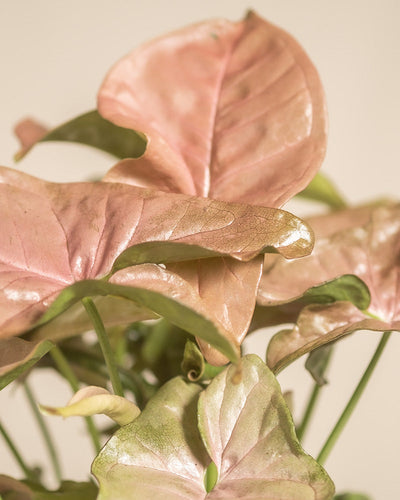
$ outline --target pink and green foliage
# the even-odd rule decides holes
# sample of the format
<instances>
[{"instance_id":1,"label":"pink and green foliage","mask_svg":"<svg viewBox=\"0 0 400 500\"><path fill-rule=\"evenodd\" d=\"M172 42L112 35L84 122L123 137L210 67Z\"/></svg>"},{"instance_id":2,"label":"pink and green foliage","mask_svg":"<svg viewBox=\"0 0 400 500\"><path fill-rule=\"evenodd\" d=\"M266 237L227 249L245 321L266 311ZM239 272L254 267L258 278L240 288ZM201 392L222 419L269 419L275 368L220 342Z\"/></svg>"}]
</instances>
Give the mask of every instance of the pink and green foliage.
<instances>
[{"instance_id":1,"label":"pink and green foliage","mask_svg":"<svg viewBox=\"0 0 400 500\"><path fill-rule=\"evenodd\" d=\"M135 304L130 321L152 317L149 310L167 317L174 323L214 345L218 337L226 337L236 346L243 337L250 320L262 263L256 256L272 247L290 257L308 254L313 242L308 227L292 214L275 209L234 204L176 194L157 192L115 183L53 184L4 168L0 172L0 187L4 219L1 250L1 270L2 290L0 303L2 314L1 333L3 337L22 333L39 322L48 321L87 295L113 295L132 300ZM246 319L236 326L231 319L237 314L234 308L224 323L218 319L218 300L214 303L209 291L213 277L207 276L208 268L200 273L204 283L200 293L191 279L186 280L173 271L161 268L157 264L219 255L224 256L215 267L221 278L217 288L229 286L233 297L229 303L242 300L249 305ZM198 316L203 317L207 325L206 331L195 326ZM223 352L228 358L235 359L232 345L229 353ZM214 340L209 332L210 325L217 334ZM65 324L62 335L70 333ZM246 277L246 286L242 285L241 277ZM178 244L176 253L172 244ZM247 265L242 262L253 259Z\"/></svg>"},{"instance_id":2,"label":"pink and green foliage","mask_svg":"<svg viewBox=\"0 0 400 500\"><path fill-rule=\"evenodd\" d=\"M139 130L147 136L146 152L138 160L125 160L111 169L104 180L232 201L257 203L270 207L279 206L306 186L318 169L324 155L326 138L324 96L317 73L301 47L286 33L251 13L241 22L214 21L187 28L150 43L135 51L111 70L100 90L98 100L100 113L116 125L114 129L96 115L89 114L47 135L47 141L61 138L89 142L120 155L127 152L123 146L129 128ZM221 258L208 267L195 261L191 265L175 263L172 277L163 272L164 281L180 280L182 274L191 278L185 286L199 295L210 317L217 315L231 339L240 344L250 324L262 261L254 260L246 266ZM302 233L302 227L266 226L262 217L252 223L246 217L254 208L243 205L239 231L233 227L229 239L242 239L246 247L259 238L258 233L266 233L293 249L302 246L302 239L307 240L300 251L286 252L285 256L291 258L304 255L312 244L310 236ZM198 228L204 239L203 218L204 202L192 200L188 210L182 208L181 217L192 233ZM78 280L97 278L110 271L112 258L118 257L109 236L103 234L100 241L107 259L97 273L94 264L88 274L81 271ZM45 133L43 127L27 121L17 128L25 152ZM39 299L41 305L29 304L32 324L60 290L45 289ZM209 359L218 364L226 362L226 357L209 348L208 338L201 346ZM138 287L135 268L128 279L118 276L113 279ZM168 233L175 222L166 218L156 224ZM97 251L96 244L74 258L84 260ZM147 234L143 242L169 238L164 234ZM242 248L243 260L256 256L250 248ZM130 320L144 319L150 315L135 311ZM186 243L206 246L194 234ZM226 224L233 224L228 206L225 212ZM157 216L147 206L143 216L150 214L154 222ZM238 258L239 251L218 252ZM121 252L133 243L126 242L125 247L118 243ZM165 248L160 262L167 263ZM215 232L209 236L215 242L219 237ZM16 325L17 332L30 325ZM209 279L214 272L221 280ZM215 217L207 205L209 219ZM155 75L164 68L162 79ZM116 137L110 149L110 136ZM158 207L164 209L162 196ZM263 245L277 248L277 243ZM288 216L276 213L275 218ZM289 169L291 181L287 182Z\"/></svg>"},{"instance_id":3,"label":"pink and green foliage","mask_svg":"<svg viewBox=\"0 0 400 500\"><path fill-rule=\"evenodd\" d=\"M271 340L268 350L268 363L274 370L278 370L298 357L316 348L357 330L374 330L379 331L400 330L400 318L398 294L399 264L400 208L398 204L384 204L382 205L350 208L339 212L310 219L317 241L312 254L299 261L285 261L274 256L268 256L259 289L258 302L264 306L270 306L272 311L280 310L279 317L282 323L287 312L287 319L297 321L294 329L280 332ZM352 273L364 282L368 289L360 283L351 280L355 290L334 300L329 297L329 289L336 281ZM263 323L262 315L268 321L270 308L266 307L258 322L258 327ZM307 305L305 299L312 289L315 299Z\"/></svg>"},{"instance_id":4,"label":"pink and green foliage","mask_svg":"<svg viewBox=\"0 0 400 500\"><path fill-rule=\"evenodd\" d=\"M98 107L52 130L28 118L15 127L21 142L20 160L37 142L73 140L113 154L119 160L98 182L52 183L0 166L0 388L27 375L33 365L55 367L70 383L76 395L66 407L41 407L47 413L64 416L108 413L120 426L93 461L93 472L100 484L97 500L164 499L199 499L332 500L334 485L322 467L328 445L316 461L302 450L288 407L273 374L297 358L358 329L400 330L398 299L399 204L350 208L305 221L279 208L296 194L325 203L335 211L346 204L326 178L317 174L326 148L326 116L324 95L317 72L302 48L290 35L250 12L241 22L214 20L191 26L145 44L122 59L109 71L98 93ZM293 322L295 328L277 333L269 344L267 365L255 355L241 356L241 344L250 329ZM50 495L26 466L24 483L0 475L0 495L22 494L27 499L45 500ZM59 498L94 498L96 490L91 483L67 483L60 478ZM85 336L70 338L94 328L99 342L94 347ZM87 421L96 449L100 448L94 425ZM102 386L78 391L80 382ZM115 395L105 390L109 376Z\"/></svg>"},{"instance_id":5,"label":"pink and green foliage","mask_svg":"<svg viewBox=\"0 0 400 500\"><path fill-rule=\"evenodd\" d=\"M134 422L123 427L113 436L93 463L93 471L99 481L100 487L99 500L142 498L173 500L177 498L192 500L208 499L257 498L266 500L275 498L327 500L332 498L334 491L332 482L320 466L309 456L304 453L296 438L293 423L275 378L262 361L255 354L242 358L241 382L236 381L235 367L231 366L218 375L204 391L201 386L187 382L180 377L172 379L153 398L142 413ZM210 491L205 490L205 475L212 460L218 472L216 483Z\"/></svg>"}]
</instances>

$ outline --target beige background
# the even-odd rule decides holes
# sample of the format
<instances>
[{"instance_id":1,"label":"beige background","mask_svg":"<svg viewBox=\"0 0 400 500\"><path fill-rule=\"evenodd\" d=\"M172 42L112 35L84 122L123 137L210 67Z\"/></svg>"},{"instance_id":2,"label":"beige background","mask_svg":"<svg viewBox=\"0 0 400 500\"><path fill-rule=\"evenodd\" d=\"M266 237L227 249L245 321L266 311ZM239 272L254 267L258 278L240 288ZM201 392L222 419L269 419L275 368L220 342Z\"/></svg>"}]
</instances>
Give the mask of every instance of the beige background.
<instances>
[{"instance_id":1,"label":"beige background","mask_svg":"<svg viewBox=\"0 0 400 500\"><path fill-rule=\"evenodd\" d=\"M18 146L10 130L21 117L32 114L49 124L57 124L94 107L97 88L112 63L141 42L186 24L217 16L239 20L249 6L290 32L303 44L318 68L326 90L330 120L329 150L323 169L340 187L345 196L354 203L384 196L397 197L399 188L400 42L399 30L400 4L399 0L334 0L252 0L153 1L49 0L0 0L0 165L13 166L12 157ZM400 497L399 457L395 453L400 447L400 428L399 368L400 336L394 334L368 390L326 465L339 491L349 489L369 492L375 500L394 500ZM316 454L357 382L377 343L380 334L362 332L345 339L338 345L330 374L331 384L326 389L311 433L304 445L308 452ZM113 159L82 147L47 144L38 147L17 168L50 180L83 180L107 170ZM0 416L32 464L45 454L20 389L4 390L0 395ZM82 480L87 477L91 458L91 450L78 420L65 421L54 419L51 423L61 451L66 477ZM295 389L295 415L299 415L310 385L310 379L301 360L282 374L280 381L284 389ZM34 376L35 390L41 403L63 404L69 396L69 390L62 382L43 372ZM18 470L0 438L0 472L19 475ZM263 355L268 334L262 333L250 338L248 348Z\"/></svg>"}]
</instances>

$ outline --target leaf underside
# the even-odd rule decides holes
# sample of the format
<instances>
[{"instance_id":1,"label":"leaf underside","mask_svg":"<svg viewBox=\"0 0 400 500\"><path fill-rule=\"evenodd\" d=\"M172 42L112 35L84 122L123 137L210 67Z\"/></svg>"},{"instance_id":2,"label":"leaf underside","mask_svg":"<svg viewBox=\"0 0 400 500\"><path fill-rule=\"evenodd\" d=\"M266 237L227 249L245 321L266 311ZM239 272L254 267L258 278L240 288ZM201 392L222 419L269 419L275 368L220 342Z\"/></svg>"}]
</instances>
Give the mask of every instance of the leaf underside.
<instances>
[{"instance_id":1,"label":"leaf underside","mask_svg":"<svg viewBox=\"0 0 400 500\"><path fill-rule=\"evenodd\" d=\"M20 338L10 338L8 339L0 339L0 390L2 389L33 366L53 347L53 343L47 340L36 342L29 342Z\"/></svg>"}]
</instances>

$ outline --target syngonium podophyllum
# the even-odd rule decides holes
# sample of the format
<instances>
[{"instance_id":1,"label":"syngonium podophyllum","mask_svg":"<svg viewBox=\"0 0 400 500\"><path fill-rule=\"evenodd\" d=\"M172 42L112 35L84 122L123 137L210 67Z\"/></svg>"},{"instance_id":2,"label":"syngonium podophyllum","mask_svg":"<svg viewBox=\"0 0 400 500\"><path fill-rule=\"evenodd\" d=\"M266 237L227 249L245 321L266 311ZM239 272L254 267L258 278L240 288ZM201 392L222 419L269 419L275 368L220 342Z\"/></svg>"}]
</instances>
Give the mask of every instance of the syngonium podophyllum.
<instances>
[{"instance_id":1,"label":"syngonium podophyllum","mask_svg":"<svg viewBox=\"0 0 400 500\"><path fill-rule=\"evenodd\" d=\"M123 159L108 172L102 181L127 184L216 199L278 207L306 186L315 174L325 153L326 133L324 95L316 70L298 43L288 34L250 12L243 21L236 23L220 20L207 22L192 26L145 44L116 64L105 79L98 96L99 113L89 113L51 132L43 140L73 140L93 145L123 158L128 155L141 156L136 159ZM208 314L216 317L239 345L247 331L253 310L258 281L262 268L261 258L243 266L231 259L218 259L177 263L163 271L183 279L201 299ZM25 150L43 134L44 130L28 121L17 130ZM193 217L187 217L192 233L202 228L197 219L203 215L192 210ZM225 361L210 350L207 341L201 344L203 351L213 363ZM288 237L298 241L295 228ZM143 133L148 141L143 154ZM256 236L247 234L247 244ZM303 252L293 253L291 257L302 256ZM133 276L125 284L133 283Z\"/></svg>"},{"instance_id":2,"label":"syngonium podophyllum","mask_svg":"<svg viewBox=\"0 0 400 500\"><path fill-rule=\"evenodd\" d=\"M199 385L185 381L182 377L176 377L165 384L150 401L139 417L119 430L109 441L94 461L93 471L100 484L99 500L142 498L169 500L231 499L238 498L317 500L331 500L334 492L333 484L323 469L301 449L296 437L293 423L276 379L263 362L254 354L243 358L241 382L233 381L235 367L231 366L216 377L204 391ZM205 475L212 460L219 475L211 491L205 487Z\"/></svg>"},{"instance_id":3,"label":"syngonium podophyllum","mask_svg":"<svg viewBox=\"0 0 400 500\"><path fill-rule=\"evenodd\" d=\"M242 289L246 298L248 286L254 295L259 278L259 253L273 247L291 257L308 253L312 242L308 228L297 218L285 212L268 208L235 204L177 194L164 193L116 183L85 183L63 184L49 183L3 167L0 171L0 202L2 225L0 251L1 273L1 337L20 334L40 322L49 321L85 296L111 296L129 299L126 321L154 317L154 312L169 319L182 328L202 338L219 349L230 359L236 359L238 342L235 338L235 325L227 325L218 317L209 297L203 298L191 283L178 274L159 265L166 262L203 257L222 255L218 272L226 272L233 292L227 307L239 307L238 298ZM118 302L107 310L110 321L121 321Z\"/></svg>"},{"instance_id":4,"label":"syngonium podophyllum","mask_svg":"<svg viewBox=\"0 0 400 500\"><path fill-rule=\"evenodd\" d=\"M258 301L263 307L257 311L257 325L273 323L275 318L282 322L296 321L294 330L284 330L273 337L268 348L268 365L277 372L299 356L357 330L368 330L383 331L400 330L399 279L400 206L395 203L381 205L350 208L336 213L308 219L316 234L316 244L312 254L298 262L288 262L272 256L267 257L265 270L260 284Z\"/></svg>"}]
</instances>

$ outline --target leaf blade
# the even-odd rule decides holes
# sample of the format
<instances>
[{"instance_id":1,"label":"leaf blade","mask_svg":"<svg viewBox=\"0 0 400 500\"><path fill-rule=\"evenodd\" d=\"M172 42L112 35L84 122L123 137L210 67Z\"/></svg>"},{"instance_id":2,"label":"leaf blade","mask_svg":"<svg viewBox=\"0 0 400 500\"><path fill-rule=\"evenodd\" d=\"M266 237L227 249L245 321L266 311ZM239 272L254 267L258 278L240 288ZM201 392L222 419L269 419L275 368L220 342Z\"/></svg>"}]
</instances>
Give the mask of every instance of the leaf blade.
<instances>
[{"instance_id":1,"label":"leaf blade","mask_svg":"<svg viewBox=\"0 0 400 500\"><path fill-rule=\"evenodd\" d=\"M18 338L10 338L8 339L0 339L0 391L6 386L32 367L53 347L53 343L47 340L36 342L31 342Z\"/></svg>"},{"instance_id":2,"label":"leaf blade","mask_svg":"<svg viewBox=\"0 0 400 500\"><path fill-rule=\"evenodd\" d=\"M101 115L120 126L143 131L150 139L147 152L139 161L124 161L114 167L104 178L109 181L159 187L161 177L167 190L226 200L260 204L265 206L278 207L307 185L318 169L325 154L326 138L325 102L321 84L315 68L299 44L287 33L250 12L243 21L236 23L218 20L198 24L164 36L137 49L117 63L108 74L99 92L98 108ZM164 76L162 80L156 77L161 70Z\"/></svg>"},{"instance_id":3,"label":"leaf blade","mask_svg":"<svg viewBox=\"0 0 400 500\"><path fill-rule=\"evenodd\" d=\"M77 117L53 129L49 130L37 122L31 119L22 121L15 127L15 132L21 143L21 149L15 156L16 160L21 160L37 143L58 141L65 142L73 142L94 147L113 155L118 158L136 158L142 155L146 148L146 141L144 137L133 130L119 127L106 120L100 116L97 110L93 110Z\"/></svg>"}]
</instances>

